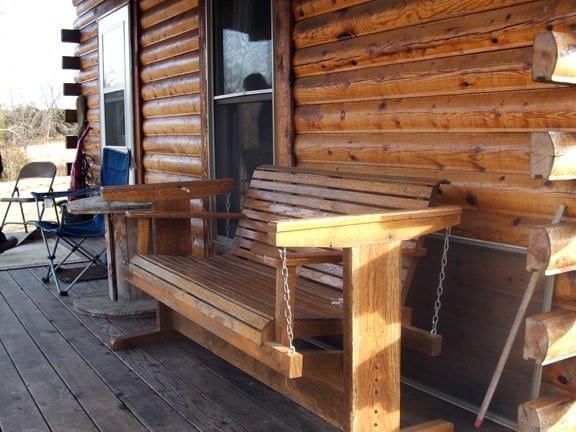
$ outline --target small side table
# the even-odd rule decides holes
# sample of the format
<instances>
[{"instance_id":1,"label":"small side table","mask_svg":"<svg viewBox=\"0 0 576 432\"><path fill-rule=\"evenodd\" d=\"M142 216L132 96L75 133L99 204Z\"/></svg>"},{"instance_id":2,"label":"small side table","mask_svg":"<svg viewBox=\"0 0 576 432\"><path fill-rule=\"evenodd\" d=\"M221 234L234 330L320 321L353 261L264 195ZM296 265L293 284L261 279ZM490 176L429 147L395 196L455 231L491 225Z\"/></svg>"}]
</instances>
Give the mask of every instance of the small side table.
<instances>
[{"instance_id":1,"label":"small side table","mask_svg":"<svg viewBox=\"0 0 576 432\"><path fill-rule=\"evenodd\" d=\"M137 236L137 221L126 218L125 212L129 210L143 210L152 207L147 203L113 202L105 202L98 196L92 196L87 198L71 201L68 205L68 211L73 214L105 214L106 238L109 292L106 296L101 294L84 296L74 301L74 307L80 312L96 316L123 316L149 314L154 314L156 301L123 279L122 275L127 270L130 258L135 254L136 248L135 240Z\"/></svg>"}]
</instances>

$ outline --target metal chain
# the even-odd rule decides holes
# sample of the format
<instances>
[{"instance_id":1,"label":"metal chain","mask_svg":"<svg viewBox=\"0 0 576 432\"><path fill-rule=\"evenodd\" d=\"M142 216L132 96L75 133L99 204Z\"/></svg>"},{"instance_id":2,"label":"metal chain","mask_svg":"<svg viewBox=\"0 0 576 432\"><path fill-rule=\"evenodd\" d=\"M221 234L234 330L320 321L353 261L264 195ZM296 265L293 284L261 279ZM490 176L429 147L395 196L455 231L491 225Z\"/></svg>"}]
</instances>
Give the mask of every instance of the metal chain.
<instances>
[{"instance_id":1,"label":"metal chain","mask_svg":"<svg viewBox=\"0 0 576 432\"><path fill-rule=\"evenodd\" d=\"M294 336L293 329L292 316L292 312L290 302L290 291L288 279L288 275L286 248L282 248L284 249L279 249L279 253L282 261L283 292L283 298L285 303L285 307L284 312L286 323L286 329L288 340L289 345L288 350L288 355L292 355L296 352L293 343Z\"/></svg>"},{"instance_id":2,"label":"metal chain","mask_svg":"<svg viewBox=\"0 0 576 432\"><path fill-rule=\"evenodd\" d=\"M225 227L225 232L226 252L228 252L232 245L232 240L230 237L230 217L226 218ZM231 205L231 193L227 193L226 195L226 199L225 203L226 213L228 214L230 213Z\"/></svg>"},{"instance_id":3,"label":"metal chain","mask_svg":"<svg viewBox=\"0 0 576 432\"><path fill-rule=\"evenodd\" d=\"M437 334L437 329L439 318L439 314L442 306L441 299L442 294L444 289L443 285L445 278L445 271L448 260L447 261L447 256L450 244L451 228L452 227L448 227L445 233L443 249L441 261L441 265L436 293L436 299L434 305L434 315L432 319L432 328L430 332L433 336Z\"/></svg>"}]
</instances>

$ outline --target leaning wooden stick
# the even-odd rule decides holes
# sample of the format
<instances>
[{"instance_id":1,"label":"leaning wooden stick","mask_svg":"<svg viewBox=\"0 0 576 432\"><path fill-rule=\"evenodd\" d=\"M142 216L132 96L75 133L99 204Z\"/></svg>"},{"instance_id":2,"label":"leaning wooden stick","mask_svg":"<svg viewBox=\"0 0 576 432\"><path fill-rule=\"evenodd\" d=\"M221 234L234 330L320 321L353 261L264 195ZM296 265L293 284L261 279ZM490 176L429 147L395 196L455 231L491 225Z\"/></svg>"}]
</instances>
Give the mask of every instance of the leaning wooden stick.
<instances>
[{"instance_id":1,"label":"leaning wooden stick","mask_svg":"<svg viewBox=\"0 0 576 432\"><path fill-rule=\"evenodd\" d=\"M482 426L484 418L502 374L505 365L509 356L510 352L518 331L538 282L544 273L544 270L532 272L521 303L519 307L507 339L493 375L474 425L476 429ZM559 223L566 208L565 204L560 204L557 208L552 223L555 224Z\"/></svg>"}]
</instances>

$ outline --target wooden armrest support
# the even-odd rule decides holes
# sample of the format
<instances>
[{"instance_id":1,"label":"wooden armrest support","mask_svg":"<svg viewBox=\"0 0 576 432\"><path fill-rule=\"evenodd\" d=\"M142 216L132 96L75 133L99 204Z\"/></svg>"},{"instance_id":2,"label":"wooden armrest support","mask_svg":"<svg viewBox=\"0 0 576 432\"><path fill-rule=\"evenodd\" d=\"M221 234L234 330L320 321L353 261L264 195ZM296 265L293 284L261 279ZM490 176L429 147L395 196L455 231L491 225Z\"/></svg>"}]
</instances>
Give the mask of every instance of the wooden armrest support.
<instances>
[{"instance_id":1,"label":"wooden armrest support","mask_svg":"<svg viewBox=\"0 0 576 432\"><path fill-rule=\"evenodd\" d=\"M240 219L246 216L241 213L211 212L171 212L149 211L144 210L144 211L126 211L126 217L131 218L141 218L180 219L190 219L194 218L205 219L215 219L219 218Z\"/></svg>"},{"instance_id":2,"label":"wooden armrest support","mask_svg":"<svg viewBox=\"0 0 576 432\"><path fill-rule=\"evenodd\" d=\"M202 180L186 182L178 182L138 185L120 186L102 187L100 193L102 200L107 201L146 202L157 202L175 200L201 198L223 193L232 192L234 189L234 179L215 179L213 180Z\"/></svg>"},{"instance_id":3,"label":"wooden armrest support","mask_svg":"<svg viewBox=\"0 0 576 432\"><path fill-rule=\"evenodd\" d=\"M396 211L384 213L298 219L274 221L269 224L269 238L271 243L279 247L351 247L386 242L400 241L422 236L459 223L462 210L457 206L444 206L418 210Z\"/></svg>"}]
</instances>

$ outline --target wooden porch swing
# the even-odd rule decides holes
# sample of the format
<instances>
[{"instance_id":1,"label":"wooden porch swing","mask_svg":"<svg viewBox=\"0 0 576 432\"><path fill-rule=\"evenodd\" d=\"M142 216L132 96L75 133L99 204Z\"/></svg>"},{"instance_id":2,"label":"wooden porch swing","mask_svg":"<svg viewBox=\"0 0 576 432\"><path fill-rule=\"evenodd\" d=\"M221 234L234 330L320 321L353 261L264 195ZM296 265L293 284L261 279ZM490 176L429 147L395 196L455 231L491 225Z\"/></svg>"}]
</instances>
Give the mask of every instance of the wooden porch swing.
<instances>
[{"instance_id":1,"label":"wooden porch swing","mask_svg":"<svg viewBox=\"0 0 576 432\"><path fill-rule=\"evenodd\" d=\"M102 199L153 202L151 212L129 212L129 217L139 217L138 255L132 258L126 279L158 300L158 328L155 332L118 338L111 344L116 351L141 343L159 342L184 334L260 380L348 431L399 431L399 368L400 330L402 325L402 342L427 351L437 344L438 337L410 325L409 313L401 314L401 305L414 268L414 258L422 254L419 237L459 223L461 209L455 206L429 207L436 193L438 182L411 178L377 176L263 166L254 172L242 213L188 213L189 199L231 192L233 180L220 180L104 189ZM226 255L203 258L191 257L191 249L181 239L190 237L190 218L210 219L219 217L239 218L239 222L232 246ZM343 335L344 350L320 350L301 347L294 340L325 335ZM435 422L417 430L439 431L450 430L446 422ZM344 295L344 308L334 307L333 300Z\"/></svg>"}]
</instances>

